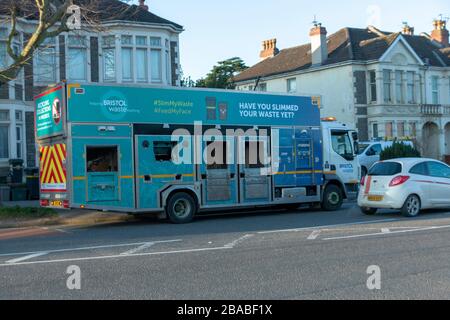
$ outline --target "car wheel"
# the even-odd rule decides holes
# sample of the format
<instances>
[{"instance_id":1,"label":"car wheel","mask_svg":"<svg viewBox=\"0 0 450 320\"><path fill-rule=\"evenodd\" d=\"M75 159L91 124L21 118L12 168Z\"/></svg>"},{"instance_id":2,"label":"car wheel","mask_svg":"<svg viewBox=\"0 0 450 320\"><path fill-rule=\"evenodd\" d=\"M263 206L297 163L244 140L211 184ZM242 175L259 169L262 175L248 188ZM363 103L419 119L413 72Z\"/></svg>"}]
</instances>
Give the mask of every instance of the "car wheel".
<instances>
[{"instance_id":1,"label":"car wheel","mask_svg":"<svg viewBox=\"0 0 450 320\"><path fill-rule=\"evenodd\" d=\"M192 196L187 193L181 192L175 194L169 198L166 207L166 212L169 219L172 223L178 224L182 224L191 222L197 210L197 206Z\"/></svg>"},{"instance_id":2,"label":"car wheel","mask_svg":"<svg viewBox=\"0 0 450 320\"><path fill-rule=\"evenodd\" d=\"M419 197L416 195L410 195L405 202L401 210L402 214L406 217L415 217L419 215L421 207L421 203Z\"/></svg>"},{"instance_id":3,"label":"car wheel","mask_svg":"<svg viewBox=\"0 0 450 320\"><path fill-rule=\"evenodd\" d=\"M360 209L363 214L368 215L374 215L376 214L378 210L377 208L361 207Z\"/></svg>"},{"instance_id":4,"label":"car wheel","mask_svg":"<svg viewBox=\"0 0 450 320\"><path fill-rule=\"evenodd\" d=\"M338 210L342 207L343 201L343 192L340 187L339 187L335 185L331 184L326 187L324 192L323 195L322 205L322 209L328 211L334 211Z\"/></svg>"}]
</instances>

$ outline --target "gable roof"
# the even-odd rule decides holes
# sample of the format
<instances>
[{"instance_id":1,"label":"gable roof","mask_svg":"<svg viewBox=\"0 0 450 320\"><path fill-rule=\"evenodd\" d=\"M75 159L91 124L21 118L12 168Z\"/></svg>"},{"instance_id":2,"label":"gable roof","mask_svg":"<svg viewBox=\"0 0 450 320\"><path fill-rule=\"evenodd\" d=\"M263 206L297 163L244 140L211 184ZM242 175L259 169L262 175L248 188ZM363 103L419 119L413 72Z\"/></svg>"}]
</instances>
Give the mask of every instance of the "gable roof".
<instances>
[{"instance_id":1,"label":"gable roof","mask_svg":"<svg viewBox=\"0 0 450 320\"><path fill-rule=\"evenodd\" d=\"M83 14L94 21L106 22L119 21L139 23L145 23L165 25L171 26L179 31L183 30L183 26L158 16L136 5L129 5L118 0L74 0L74 4L79 5L81 8ZM34 1L25 1L23 6L21 2L19 16L20 16L28 20L34 20L38 19L38 12ZM0 6L0 15L8 15L10 14L7 6ZM83 8L87 8L89 9L83 12Z\"/></svg>"},{"instance_id":2,"label":"gable roof","mask_svg":"<svg viewBox=\"0 0 450 320\"><path fill-rule=\"evenodd\" d=\"M440 49L427 38L423 36L410 36L399 33L381 32L376 33L368 29L348 28L344 28L327 37L328 49L328 58L322 65L330 65L350 61L363 61L379 60L389 48L400 36L404 38L409 45L423 62L429 62L430 65L442 67L444 62L445 66L450 66L450 48ZM304 45L285 49L280 51L278 55L260 62L248 69L237 75L233 80L237 82L256 79L260 77L265 77L308 69L312 67L311 44Z\"/></svg>"}]
</instances>

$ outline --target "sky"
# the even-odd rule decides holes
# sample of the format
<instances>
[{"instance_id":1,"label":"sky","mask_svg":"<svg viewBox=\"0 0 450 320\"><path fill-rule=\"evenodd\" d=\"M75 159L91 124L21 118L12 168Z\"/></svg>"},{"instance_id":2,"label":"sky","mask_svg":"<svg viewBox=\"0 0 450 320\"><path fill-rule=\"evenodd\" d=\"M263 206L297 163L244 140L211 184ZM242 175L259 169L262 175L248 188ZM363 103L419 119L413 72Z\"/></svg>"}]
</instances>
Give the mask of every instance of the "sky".
<instances>
[{"instance_id":1,"label":"sky","mask_svg":"<svg viewBox=\"0 0 450 320\"><path fill-rule=\"evenodd\" d=\"M233 57L241 57L249 67L258 62L262 40L277 38L277 46L280 50L309 42L309 31L315 16L327 29L329 35L344 27L353 27L364 28L371 24L385 31L400 31L404 20L415 28L416 35L422 32L430 33L433 28L432 21L441 14L445 17L450 17L450 1L446 0L363 0L345 1L317 0L311 1L295 0L145 0L150 11L162 17L183 25L185 30L180 37L180 47L181 65L185 76L190 76L195 80L205 76L217 62ZM137 4L137 0L131 1Z\"/></svg>"}]
</instances>

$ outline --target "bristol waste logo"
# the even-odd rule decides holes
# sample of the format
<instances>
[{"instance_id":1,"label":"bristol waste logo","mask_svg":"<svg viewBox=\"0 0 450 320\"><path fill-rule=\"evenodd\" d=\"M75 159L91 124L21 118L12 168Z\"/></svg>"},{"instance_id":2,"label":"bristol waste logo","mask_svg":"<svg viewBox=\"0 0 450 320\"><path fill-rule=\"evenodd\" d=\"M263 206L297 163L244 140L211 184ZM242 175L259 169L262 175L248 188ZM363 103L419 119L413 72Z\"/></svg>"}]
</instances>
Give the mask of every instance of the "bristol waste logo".
<instances>
[{"instance_id":1,"label":"bristol waste logo","mask_svg":"<svg viewBox=\"0 0 450 320\"><path fill-rule=\"evenodd\" d=\"M53 102L52 109L52 117L55 124L57 125L60 123L61 119L61 105L60 100L56 98Z\"/></svg>"}]
</instances>

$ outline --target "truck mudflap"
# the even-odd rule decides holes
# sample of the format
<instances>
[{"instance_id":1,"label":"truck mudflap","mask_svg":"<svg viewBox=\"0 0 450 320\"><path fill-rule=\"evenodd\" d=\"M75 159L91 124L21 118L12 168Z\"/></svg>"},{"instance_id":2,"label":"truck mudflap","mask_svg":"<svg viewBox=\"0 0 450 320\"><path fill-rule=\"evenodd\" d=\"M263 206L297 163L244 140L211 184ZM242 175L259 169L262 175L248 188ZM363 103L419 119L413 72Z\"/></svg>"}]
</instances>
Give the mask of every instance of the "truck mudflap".
<instances>
[{"instance_id":1,"label":"truck mudflap","mask_svg":"<svg viewBox=\"0 0 450 320\"><path fill-rule=\"evenodd\" d=\"M51 145L39 147L40 155L40 202L41 206L48 207L67 208L69 207L69 203L67 195L67 183L66 160L66 146L63 142Z\"/></svg>"}]
</instances>

